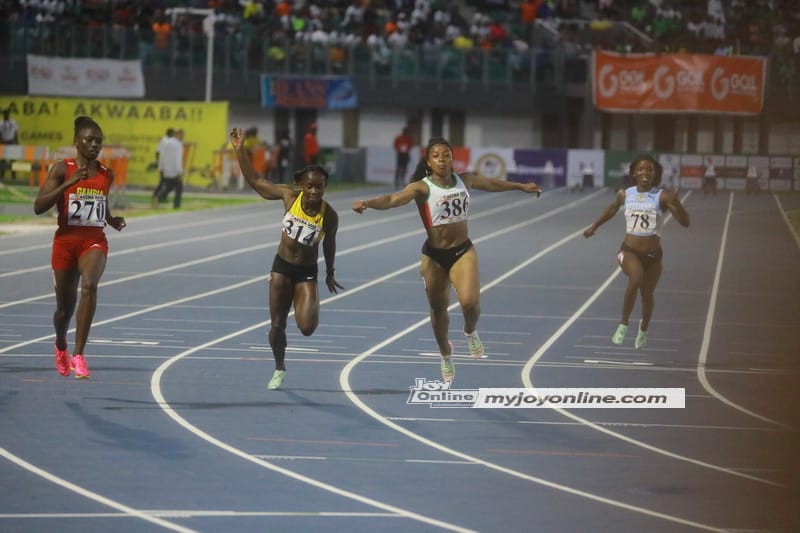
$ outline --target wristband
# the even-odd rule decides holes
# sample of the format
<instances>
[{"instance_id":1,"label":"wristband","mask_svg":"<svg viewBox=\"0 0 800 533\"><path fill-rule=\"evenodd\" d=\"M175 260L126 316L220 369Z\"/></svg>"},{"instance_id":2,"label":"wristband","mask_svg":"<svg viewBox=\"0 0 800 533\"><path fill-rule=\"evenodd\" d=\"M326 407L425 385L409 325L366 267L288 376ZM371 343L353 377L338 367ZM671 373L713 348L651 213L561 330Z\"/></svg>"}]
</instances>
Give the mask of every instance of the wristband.
<instances>
[{"instance_id":1,"label":"wristband","mask_svg":"<svg viewBox=\"0 0 800 533\"><path fill-rule=\"evenodd\" d=\"M334 273L335 269L334 268L330 268L326 270L326 275L328 276L332 276Z\"/></svg>"}]
</instances>

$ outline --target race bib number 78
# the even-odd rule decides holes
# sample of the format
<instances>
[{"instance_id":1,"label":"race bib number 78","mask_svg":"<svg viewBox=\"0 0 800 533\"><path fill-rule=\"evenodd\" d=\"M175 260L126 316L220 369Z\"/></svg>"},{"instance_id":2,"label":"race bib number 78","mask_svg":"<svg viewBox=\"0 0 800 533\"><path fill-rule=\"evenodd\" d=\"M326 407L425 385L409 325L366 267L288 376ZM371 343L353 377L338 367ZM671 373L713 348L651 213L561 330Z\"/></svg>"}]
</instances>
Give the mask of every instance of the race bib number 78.
<instances>
[{"instance_id":1,"label":"race bib number 78","mask_svg":"<svg viewBox=\"0 0 800 533\"><path fill-rule=\"evenodd\" d=\"M67 224L73 226L84 226L105 227L106 205L106 195L74 194L69 194Z\"/></svg>"}]
</instances>

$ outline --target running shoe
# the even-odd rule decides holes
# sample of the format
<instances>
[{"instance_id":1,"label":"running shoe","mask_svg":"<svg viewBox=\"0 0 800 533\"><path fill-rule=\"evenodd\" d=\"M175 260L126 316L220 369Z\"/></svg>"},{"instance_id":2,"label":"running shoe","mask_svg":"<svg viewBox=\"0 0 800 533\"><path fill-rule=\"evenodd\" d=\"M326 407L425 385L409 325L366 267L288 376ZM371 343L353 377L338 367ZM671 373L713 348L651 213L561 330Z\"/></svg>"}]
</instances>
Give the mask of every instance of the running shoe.
<instances>
[{"instance_id":1,"label":"running shoe","mask_svg":"<svg viewBox=\"0 0 800 533\"><path fill-rule=\"evenodd\" d=\"M68 353L67 349L60 350L56 344L55 349L55 362L56 368L59 374L63 376L69 376L70 372L70 362Z\"/></svg>"},{"instance_id":2,"label":"running shoe","mask_svg":"<svg viewBox=\"0 0 800 533\"><path fill-rule=\"evenodd\" d=\"M648 332L641 329L641 322L640 322L638 331L637 335L635 339L635 348L640 349L646 346L648 339Z\"/></svg>"},{"instance_id":3,"label":"running shoe","mask_svg":"<svg viewBox=\"0 0 800 533\"><path fill-rule=\"evenodd\" d=\"M485 358L484 346L476 330L475 332L469 333L465 333L467 340L468 349L470 357L474 359Z\"/></svg>"},{"instance_id":4,"label":"running shoe","mask_svg":"<svg viewBox=\"0 0 800 533\"><path fill-rule=\"evenodd\" d=\"M441 357L441 361L440 365L441 373L442 377L445 382L450 383L454 380L455 372L455 367L451 359L451 355L447 357Z\"/></svg>"},{"instance_id":5,"label":"running shoe","mask_svg":"<svg viewBox=\"0 0 800 533\"><path fill-rule=\"evenodd\" d=\"M619 324L612 338L612 343L618 345L623 343L626 334L628 329L628 326L624 324Z\"/></svg>"},{"instance_id":6,"label":"running shoe","mask_svg":"<svg viewBox=\"0 0 800 533\"><path fill-rule=\"evenodd\" d=\"M267 389L272 390L280 389L283 384L286 374L286 370L275 370L272 377L267 385Z\"/></svg>"},{"instance_id":7,"label":"running shoe","mask_svg":"<svg viewBox=\"0 0 800 533\"><path fill-rule=\"evenodd\" d=\"M70 362L70 366L74 369L76 378L81 379L85 379L91 376L87 363L85 359L82 355L78 354L71 358Z\"/></svg>"}]
</instances>

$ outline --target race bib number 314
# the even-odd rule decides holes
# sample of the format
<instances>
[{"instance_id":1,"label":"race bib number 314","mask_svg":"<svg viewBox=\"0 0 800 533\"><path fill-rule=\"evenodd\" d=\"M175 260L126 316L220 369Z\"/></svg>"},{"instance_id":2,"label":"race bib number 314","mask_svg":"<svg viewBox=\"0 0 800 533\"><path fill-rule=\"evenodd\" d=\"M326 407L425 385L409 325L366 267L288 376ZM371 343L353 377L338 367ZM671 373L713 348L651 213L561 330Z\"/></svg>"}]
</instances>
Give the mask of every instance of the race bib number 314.
<instances>
[{"instance_id":1,"label":"race bib number 314","mask_svg":"<svg viewBox=\"0 0 800 533\"><path fill-rule=\"evenodd\" d=\"M69 226L82 226L105 227L106 205L106 195L76 194L69 194L68 205L68 214L67 221Z\"/></svg>"}]
</instances>

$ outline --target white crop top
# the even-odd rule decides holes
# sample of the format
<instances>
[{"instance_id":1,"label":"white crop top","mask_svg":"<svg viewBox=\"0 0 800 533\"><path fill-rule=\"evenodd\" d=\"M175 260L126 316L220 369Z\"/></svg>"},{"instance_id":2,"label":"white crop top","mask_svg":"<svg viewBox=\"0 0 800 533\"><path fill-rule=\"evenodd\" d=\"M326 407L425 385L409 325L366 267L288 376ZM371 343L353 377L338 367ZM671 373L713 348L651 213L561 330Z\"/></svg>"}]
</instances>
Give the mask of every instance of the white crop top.
<instances>
[{"instance_id":1,"label":"white crop top","mask_svg":"<svg viewBox=\"0 0 800 533\"><path fill-rule=\"evenodd\" d=\"M428 187L428 195L426 201L419 206L420 215L426 228L461 222L468 218L468 214L470 194L460 177L454 173L452 175L454 183L449 187L441 187L427 177L422 179Z\"/></svg>"}]
</instances>

